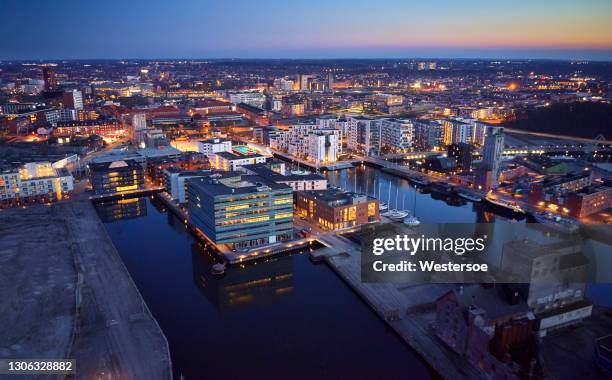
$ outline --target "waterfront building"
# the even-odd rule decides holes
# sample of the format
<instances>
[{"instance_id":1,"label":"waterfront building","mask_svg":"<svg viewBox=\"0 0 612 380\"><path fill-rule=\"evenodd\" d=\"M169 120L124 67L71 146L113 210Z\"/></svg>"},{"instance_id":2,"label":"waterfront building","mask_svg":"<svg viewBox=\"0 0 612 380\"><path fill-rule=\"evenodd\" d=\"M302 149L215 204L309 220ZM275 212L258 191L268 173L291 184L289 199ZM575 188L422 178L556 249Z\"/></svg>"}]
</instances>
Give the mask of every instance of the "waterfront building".
<instances>
[{"instance_id":1,"label":"waterfront building","mask_svg":"<svg viewBox=\"0 0 612 380\"><path fill-rule=\"evenodd\" d=\"M298 123L290 126L287 132L287 152L292 155L309 159L316 161L326 157L324 153L328 153L333 163L343 151L342 146L342 130L334 128L326 128L324 123L320 124L312 123ZM326 146L320 144L333 144L333 146ZM310 138L310 134L317 137ZM323 136L334 136L324 138Z\"/></svg>"},{"instance_id":2,"label":"waterfront building","mask_svg":"<svg viewBox=\"0 0 612 380\"><path fill-rule=\"evenodd\" d=\"M254 174L278 183L290 186L294 191L315 190L325 190L327 187L327 180L323 175L307 172L291 172L286 170L285 163L281 162L282 163L274 163L268 166L263 164L249 165L242 166L249 173Z\"/></svg>"},{"instance_id":3,"label":"waterfront building","mask_svg":"<svg viewBox=\"0 0 612 380\"><path fill-rule=\"evenodd\" d=\"M403 152L407 151L412 147L414 139L414 127L412 121L408 119L381 119L381 144L391 151L396 152Z\"/></svg>"},{"instance_id":4,"label":"waterfront building","mask_svg":"<svg viewBox=\"0 0 612 380\"><path fill-rule=\"evenodd\" d=\"M209 159L211 164L211 167L215 169L227 171L236 171L240 167L244 165L249 165L262 163L266 163L266 157L256 154L239 155L231 152L221 151L209 155Z\"/></svg>"},{"instance_id":5,"label":"waterfront building","mask_svg":"<svg viewBox=\"0 0 612 380\"><path fill-rule=\"evenodd\" d=\"M483 148L483 155L482 168L486 171L491 172L491 180L490 187L497 188L501 172L501 168L504 145L504 140L503 127L487 126L485 141Z\"/></svg>"},{"instance_id":6,"label":"waterfront building","mask_svg":"<svg viewBox=\"0 0 612 380\"><path fill-rule=\"evenodd\" d=\"M426 157L425 161L422 166L426 170L432 172L443 174L453 173L457 167L457 161L452 157L446 157L442 155L438 156L430 156Z\"/></svg>"},{"instance_id":7,"label":"waterfront building","mask_svg":"<svg viewBox=\"0 0 612 380\"><path fill-rule=\"evenodd\" d=\"M533 182L530 186L528 197L528 202L535 206L544 207L552 211L570 215L576 218L582 218L610 208L612 207L612 185L609 180L595 181L594 182L592 172L584 172L580 173L573 173L561 176L550 176L538 181Z\"/></svg>"},{"instance_id":8,"label":"waterfront building","mask_svg":"<svg viewBox=\"0 0 612 380\"><path fill-rule=\"evenodd\" d=\"M465 172L469 172L471 170L473 149L470 144L462 143L452 144L447 147L447 156L454 159L457 164L457 168Z\"/></svg>"},{"instance_id":9,"label":"waterfront building","mask_svg":"<svg viewBox=\"0 0 612 380\"><path fill-rule=\"evenodd\" d=\"M425 150L431 150L437 148L443 147L444 145L445 128L441 121L435 120L422 120L416 119L414 122L414 133L415 145L418 149Z\"/></svg>"},{"instance_id":10,"label":"waterfront building","mask_svg":"<svg viewBox=\"0 0 612 380\"><path fill-rule=\"evenodd\" d=\"M308 160L317 164L335 163L338 158L338 153L337 148L339 144L337 130L319 130L311 133L307 136L308 148Z\"/></svg>"},{"instance_id":11,"label":"waterfront building","mask_svg":"<svg viewBox=\"0 0 612 380\"><path fill-rule=\"evenodd\" d=\"M381 120L365 117L349 117L347 120L347 148L352 151L365 156L379 156L381 149L382 134Z\"/></svg>"},{"instance_id":12,"label":"waterfront building","mask_svg":"<svg viewBox=\"0 0 612 380\"><path fill-rule=\"evenodd\" d=\"M300 191L296 193L296 210L298 214L323 229L328 230L337 230L345 228L352 227L379 220L379 201L373 198L363 195L333 190L323 190L321 191Z\"/></svg>"},{"instance_id":13,"label":"waterfront building","mask_svg":"<svg viewBox=\"0 0 612 380\"><path fill-rule=\"evenodd\" d=\"M187 181L189 219L192 224L212 242L219 246L225 246L231 249L239 249L269 244L292 239L293 235L293 192L289 186L277 183L255 175L243 175L235 173L214 174L205 178L194 178Z\"/></svg>"},{"instance_id":14,"label":"waterfront building","mask_svg":"<svg viewBox=\"0 0 612 380\"><path fill-rule=\"evenodd\" d=\"M444 141L445 145L455 144L460 143L473 143L474 139L474 124L472 120L460 119L459 117L454 119L449 119L442 121L445 129L444 136L445 134Z\"/></svg>"},{"instance_id":15,"label":"waterfront building","mask_svg":"<svg viewBox=\"0 0 612 380\"><path fill-rule=\"evenodd\" d=\"M72 192L74 187L73 178L66 168L56 167L49 162L36 162L34 163L27 163L21 166L10 169L4 171L0 171L0 206L9 207L23 204L39 202L49 202L62 199L68 197Z\"/></svg>"},{"instance_id":16,"label":"waterfront building","mask_svg":"<svg viewBox=\"0 0 612 380\"><path fill-rule=\"evenodd\" d=\"M186 203L188 199L187 197L186 184L188 179L207 177L214 173L209 170L186 170L173 166L163 170L165 188L167 192L171 197L174 200L181 204Z\"/></svg>"},{"instance_id":17,"label":"waterfront building","mask_svg":"<svg viewBox=\"0 0 612 380\"><path fill-rule=\"evenodd\" d=\"M137 162L133 160L117 160L119 161L103 162L97 163L93 162L89 164L90 178L91 183L94 194L110 194L130 192L143 189L145 184L144 179L144 171L142 166Z\"/></svg>"},{"instance_id":18,"label":"waterfront building","mask_svg":"<svg viewBox=\"0 0 612 380\"><path fill-rule=\"evenodd\" d=\"M279 130L269 134L269 138L270 140L269 145L271 149L281 151L287 151L289 146L289 131Z\"/></svg>"}]
</instances>

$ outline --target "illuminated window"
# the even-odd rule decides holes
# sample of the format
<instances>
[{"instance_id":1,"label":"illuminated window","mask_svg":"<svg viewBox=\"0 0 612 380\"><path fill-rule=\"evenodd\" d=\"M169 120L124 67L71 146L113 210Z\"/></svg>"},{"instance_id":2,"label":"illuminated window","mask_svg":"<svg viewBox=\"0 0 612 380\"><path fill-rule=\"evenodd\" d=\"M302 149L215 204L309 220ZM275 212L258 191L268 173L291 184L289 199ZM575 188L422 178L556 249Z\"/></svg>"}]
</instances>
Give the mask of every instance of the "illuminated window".
<instances>
[{"instance_id":1,"label":"illuminated window","mask_svg":"<svg viewBox=\"0 0 612 380\"><path fill-rule=\"evenodd\" d=\"M376 212L376 203L374 202L370 202L368 205L368 217L375 216Z\"/></svg>"}]
</instances>

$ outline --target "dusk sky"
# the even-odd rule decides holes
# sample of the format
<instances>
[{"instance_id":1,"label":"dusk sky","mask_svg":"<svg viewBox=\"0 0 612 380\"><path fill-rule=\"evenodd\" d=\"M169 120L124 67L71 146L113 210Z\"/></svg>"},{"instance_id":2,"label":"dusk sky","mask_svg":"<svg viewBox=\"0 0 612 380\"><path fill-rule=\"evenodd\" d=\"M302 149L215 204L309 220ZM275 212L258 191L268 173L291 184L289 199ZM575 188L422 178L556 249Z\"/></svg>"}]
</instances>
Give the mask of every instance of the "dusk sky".
<instances>
[{"instance_id":1,"label":"dusk sky","mask_svg":"<svg viewBox=\"0 0 612 380\"><path fill-rule=\"evenodd\" d=\"M59 1L2 0L0 6L0 59L161 58L367 58L408 57L455 58L544 58L612 60L612 0L515 0L511 1L451 0L426 1L388 0L369 1L353 0L254 0L212 1L203 0L147 1Z\"/></svg>"}]
</instances>

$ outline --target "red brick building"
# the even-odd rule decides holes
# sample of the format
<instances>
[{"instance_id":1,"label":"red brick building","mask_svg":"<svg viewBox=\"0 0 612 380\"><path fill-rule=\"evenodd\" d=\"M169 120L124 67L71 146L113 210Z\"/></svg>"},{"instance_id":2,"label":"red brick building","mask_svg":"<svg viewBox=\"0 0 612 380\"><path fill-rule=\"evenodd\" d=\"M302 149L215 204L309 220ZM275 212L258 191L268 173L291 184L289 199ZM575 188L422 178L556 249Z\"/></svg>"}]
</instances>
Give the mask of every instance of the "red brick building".
<instances>
[{"instance_id":1,"label":"red brick building","mask_svg":"<svg viewBox=\"0 0 612 380\"><path fill-rule=\"evenodd\" d=\"M379 204L378 200L362 195L332 190L320 190L318 191L302 191L296 192L296 200L295 204L298 214L311 222L316 224L321 228L327 230L335 230L352 227L379 220Z\"/></svg>"}]
</instances>

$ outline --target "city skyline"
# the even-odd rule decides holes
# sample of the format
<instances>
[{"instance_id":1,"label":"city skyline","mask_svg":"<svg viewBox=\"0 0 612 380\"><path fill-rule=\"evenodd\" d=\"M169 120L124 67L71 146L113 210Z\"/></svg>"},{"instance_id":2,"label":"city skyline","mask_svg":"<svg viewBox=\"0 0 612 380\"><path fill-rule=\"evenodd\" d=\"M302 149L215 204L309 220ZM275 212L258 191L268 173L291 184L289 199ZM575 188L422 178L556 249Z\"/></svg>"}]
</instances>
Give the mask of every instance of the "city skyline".
<instances>
[{"instance_id":1,"label":"city skyline","mask_svg":"<svg viewBox=\"0 0 612 380\"><path fill-rule=\"evenodd\" d=\"M596 0L581 3L544 1L533 4L523 1L493 6L482 1L444 2L434 5L408 3L390 0L375 4L343 1L331 3L300 1L288 5L272 0L263 5L239 1L226 4L184 1L170 5L160 1L126 4L114 1L90 5L72 1L46 2L5 2L0 17L0 32L14 37L0 42L0 60L109 59L181 58L188 59L243 58L305 59L358 58L454 58L612 60L612 27L608 22L612 7L609 2Z\"/></svg>"}]
</instances>

